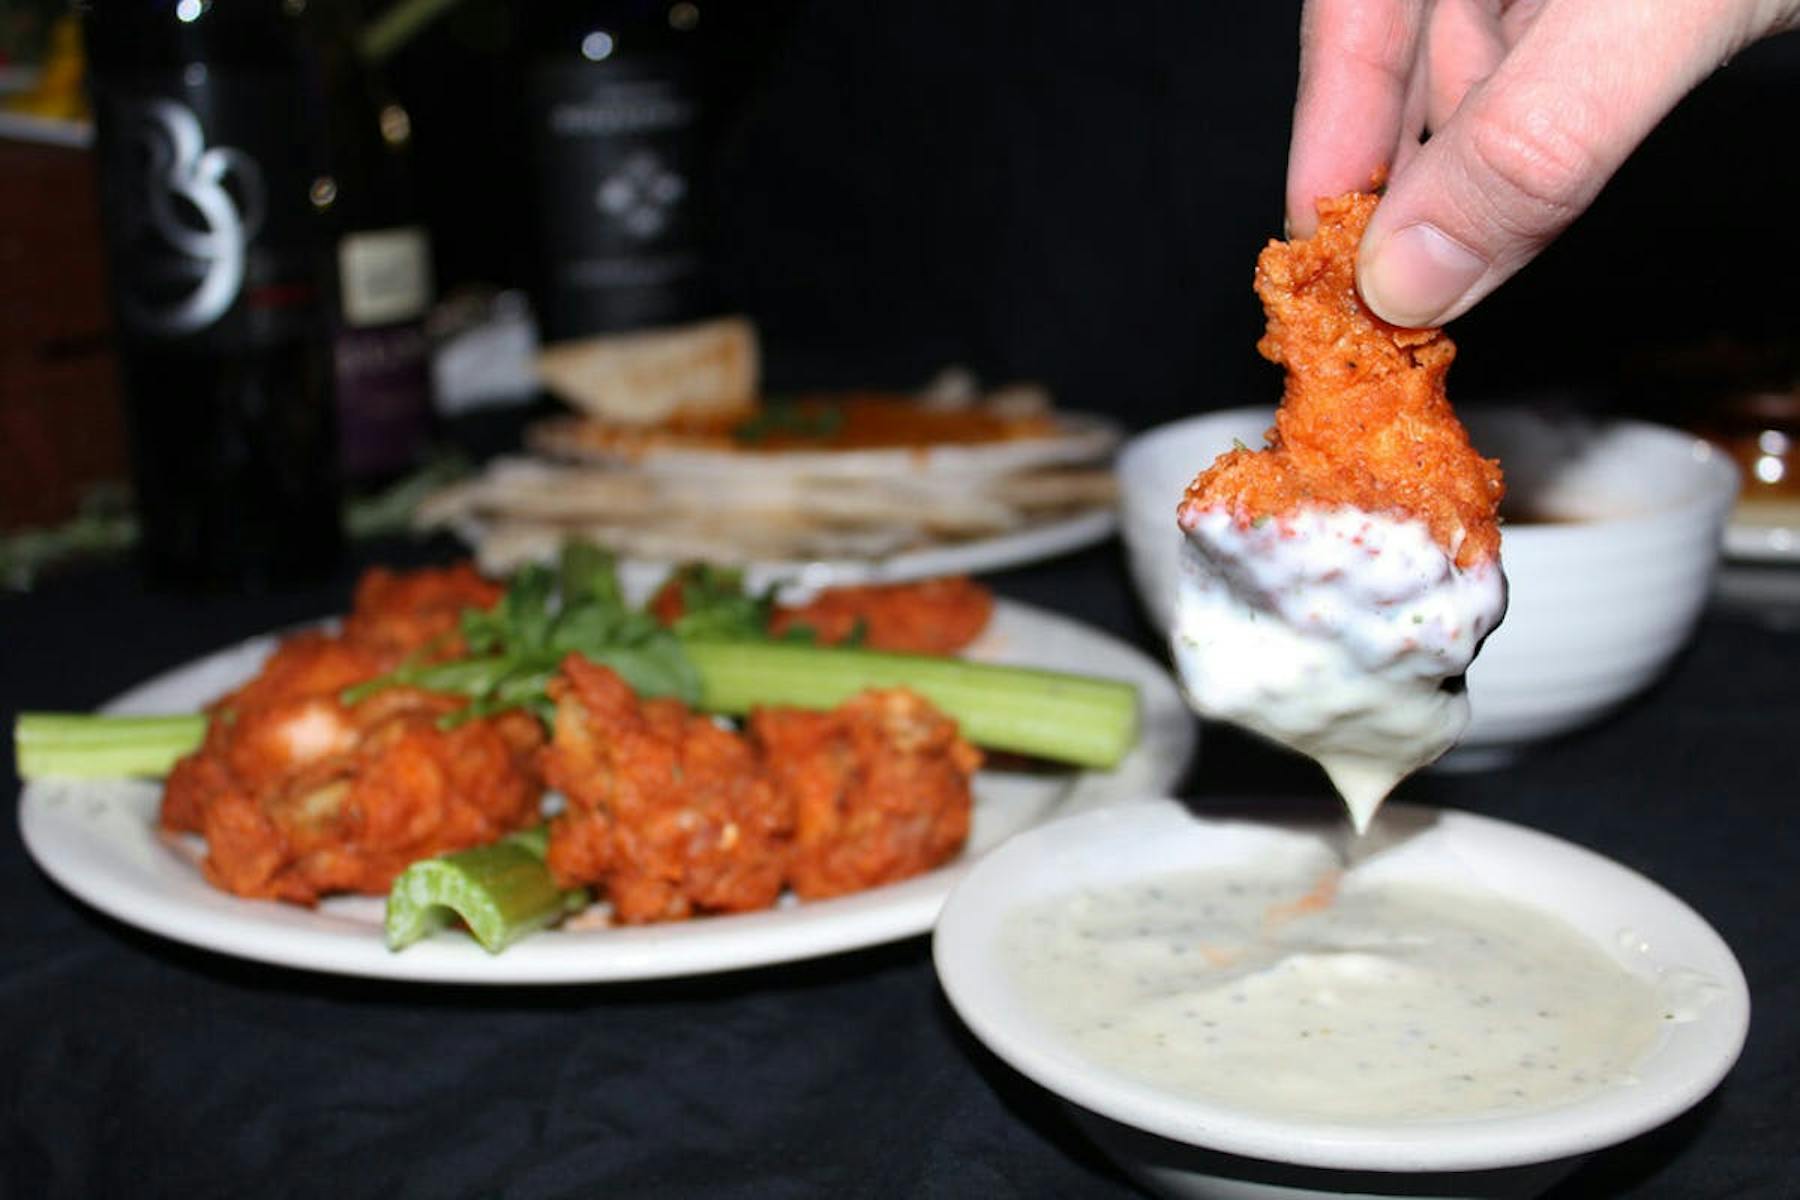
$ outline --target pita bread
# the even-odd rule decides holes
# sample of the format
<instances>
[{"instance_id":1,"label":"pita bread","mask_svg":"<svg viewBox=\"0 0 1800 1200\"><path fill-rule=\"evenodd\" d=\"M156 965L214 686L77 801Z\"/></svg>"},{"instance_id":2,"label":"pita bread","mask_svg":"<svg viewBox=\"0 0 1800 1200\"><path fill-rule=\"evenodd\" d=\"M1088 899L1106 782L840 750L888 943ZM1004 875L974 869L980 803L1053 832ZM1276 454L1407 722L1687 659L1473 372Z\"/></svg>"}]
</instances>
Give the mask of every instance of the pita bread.
<instances>
[{"instance_id":1,"label":"pita bread","mask_svg":"<svg viewBox=\"0 0 1800 1200\"><path fill-rule=\"evenodd\" d=\"M746 567L776 564L814 575L808 564L862 562L870 575L885 573L884 562L964 546L1005 543L1010 560L1026 560L1035 544L1066 548L1065 539L1033 540L1034 530L1080 527L1082 538L1105 536L1117 495L1109 458L1123 434L1105 418L1056 411L1043 389L1028 383L984 394L966 372L950 372L918 398L865 392L809 397L766 407L748 421L690 414L654 424L637 424L585 414L540 423L527 432L528 455L496 459L478 476L431 496L416 512L419 526L451 528L478 546L483 567L502 569L553 557L563 539L583 536L630 560L699 561Z\"/></svg>"},{"instance_id":2,"label":"pita bread","mask_svg":"<svg viewBox=\"0 0 1800 1200\"><path fill-rule=\"evenodd\" d=\"M733 446L719 439L639 438L577 418L554 419L534 425L525 435L528 448L553 459L628 467L650 473L737 479L777 471L838 478L995 476L1051 466L1090 463L1108 458L1123 438L1119 425L1101 417L1075 414L1054 414L1044 433L987 442L880 448L760 450L752 446Z\"/></svg>"},{"instance_id":3,"label":"pita bread","mask_svg":"<svg viewBox=\"0 0 1800 1200\"><path fill-rule=\"evenodd\" d=\"M540 353L537 364L540 380L550 392L593 419L635 428L653 426L681 418L724 419L753 414L759 390L760 358L756 330L746 318L730 317L690 325L603 336L552 344Z\"/></svg>"},{"instance_id":4,"label":"pita bread","mask_svg":"<svg viewBox=\"0 0 1800 1200\"><path fill-rule=\"evenodd\" d=\"M731 487L729 507L722 507L715 483L688 475L664 476L544 463L527 459L498 460L478 477L432 494L417 510L414 521L422 527L452 526L463 520L582 523L631 521L643 528L666 528L679 523L734 527L757 539L775 531L907 528L932 537L969 538L1016 529L1044 511L1111 503L1113 492L1110 474L1100 470L961 481L961 486L940 486L934 480L853 479L783 475Z\"/></svg>"}]
</instances>

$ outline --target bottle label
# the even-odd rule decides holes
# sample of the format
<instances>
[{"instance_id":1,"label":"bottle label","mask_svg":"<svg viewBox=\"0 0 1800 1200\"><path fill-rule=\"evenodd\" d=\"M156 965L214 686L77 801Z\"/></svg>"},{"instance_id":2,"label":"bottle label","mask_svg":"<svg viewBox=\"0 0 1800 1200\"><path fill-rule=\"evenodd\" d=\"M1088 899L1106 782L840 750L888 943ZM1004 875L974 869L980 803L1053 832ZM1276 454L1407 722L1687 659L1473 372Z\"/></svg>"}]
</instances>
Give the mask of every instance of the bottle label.
<instances>
[{"instance_id":1,"label":"bottle label","mask_svg":"<svg viewBox=\"0 0 1800 1200\"><path fill-rule=\"evenodd\" d=\"M303 112L282 80L195 64L163 78L96 81L96 151L115 305L122 333L134 340L199 342L218 347L280 344L298 337L324 337L325 314L318 305L320 274L316 252L322 232L308 197L313 174Z\"/></svg>"},{"instance_id":2,"label":"bottle label","mask_svg":"<svg viewBox=\"0 0 1800 1200\"><path fill-rule=\"evenodd\" d=\"M696 205L699 107L682 64L672 60L641 59L600 64L553 62L538 63L529 80L544 270L543 321L551 338L679 320L694 314L702 261Z\"/></svg>"},{"instance_id":3,"label":"bottle label","mask_svg":"<svg viewBox=\"0 0 1800 1200\"><path fill-rule=\"evenodd\" d=\"M416 322L381 327L340 329L335 341L335 373L342 460L346 475L356 480L392 475L413 466L423 452L429 433L431 410L430 348L424 329Z\"/></svg>"},{"instance_id":4,"label":"bottle label","mask_svg":"<svg viewBox=\"0 0 1800 1200\"><path fill-rule=\"evenodd\" d=\"M170 336L188 335L212 325L237 302L244 284L248 243L260 230L266 211L266 186L260 166L244 151L228 145L209 145L197 115L185 105L169 99L156 99L126 108L130 143L144 161L141 219L147 254L161 258L159 268L126 280L118 300L135 324L150 332Z\"/></svg>"},{"instance_id":5,"label":"bottle label","mask_svg":"<svg viewBox=\"0 0 1800 1200\"><path fill-rule=\"evenodd\" d=\"M339 243L338 258L343 321L353 329L416 321L424 317L431 301L432 281L427 233L422 228L410 227L353 233Z\"/></svg>"}]
</instances>

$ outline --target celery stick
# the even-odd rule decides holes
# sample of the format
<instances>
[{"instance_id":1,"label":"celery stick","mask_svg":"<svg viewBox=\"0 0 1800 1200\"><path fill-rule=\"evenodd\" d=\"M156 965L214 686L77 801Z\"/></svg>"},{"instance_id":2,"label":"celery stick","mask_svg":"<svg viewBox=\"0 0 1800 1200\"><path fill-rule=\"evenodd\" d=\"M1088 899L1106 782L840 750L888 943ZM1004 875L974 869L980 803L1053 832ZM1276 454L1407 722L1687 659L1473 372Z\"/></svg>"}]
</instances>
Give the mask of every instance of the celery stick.
<instances>
[{"instance_id":1,"label":"celery stick","mask_svg":"<svg viewBox=\"0 0 1800 1200\"><path fill-rule=\"evenodd\" d=\"M200 713L165 716L119 716L59 713L22 713L15 719L14 734L16 771L23 780L50 777L87 778L166 775L178 759L197 748L205 735L206 717Z\"/></svg>"},{"instance_id":2,"label":"celery stick","mask_svg":"<svg viewBox=\"0 0 1800 1200\"><path fill-rule=\"evenodd\" d=\"M904 687L923 695L958 723L964 737L978 745L1102 770L1116 765L1138 740L1137 689L1129 683L1044 670L928 656L780 643L693 642L683 646L702 679L701 709L739 715L756 706L779 705L827 709L866 689Z\"/></svg>"},{"instance_id":3,"label":"celery stick","mask_svg":"<svg viewBox=\"0 0 1800 1200\"><path fill-rule=\"evenodd\" d=\"M759 704L827 709L868 688L906 687L921 693L958 722L964 737L978 745L1086 767L1112 768L1128 753L1139 735L1136 689L1129 683L1045 670L926 656L782 643L686 641L680 647L700 679L699 709L740 716ZM21 778L162 775L202 741L205 716L140 717L29 713L20 715L14 728L18 768ZM528 701L510 687L498 698L508 704ZM459 663L430 668L434 671L487 668ZM535 693L541 683L534 674L518 682Z\"/></svg>"},{"instance_id":4,"label":"celery stick","mask_svg":"<svg viewBox=\"0 0 1800 1200\"><path fill-rule=\"evenodd\" d=\"M388 948L397 951L447 926L452 917L460 917L476 940L490 953L497 953L521 937L552 924L564 914L586 904L586 891L560 889L544 862L547 844L547 831L542 826L485 845L413 863L396 880L389 893L384 923Z\"/></svg>"}]
</instances>

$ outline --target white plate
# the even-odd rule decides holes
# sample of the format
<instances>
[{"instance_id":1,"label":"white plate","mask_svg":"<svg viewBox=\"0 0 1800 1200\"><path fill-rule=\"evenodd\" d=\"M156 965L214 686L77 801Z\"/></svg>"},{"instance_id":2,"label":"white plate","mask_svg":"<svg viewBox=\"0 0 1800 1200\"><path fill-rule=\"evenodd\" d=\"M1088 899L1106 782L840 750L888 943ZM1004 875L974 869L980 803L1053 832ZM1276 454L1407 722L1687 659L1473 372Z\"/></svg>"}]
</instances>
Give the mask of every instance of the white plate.
<instances>
[{"instance_id":1,"label":"white plate","mask_svg":"<svg viewBox=\"0 0 1800 1200\"><path fill-rule=\"evenodd\" d=\"M984 770L976 777L974 825L967 852L952 864L911 880L836 899L650 927L546 932L491 957L467 936L445 933L395 954L383 944L379 898L349 897L328 900L315 909L237 898L207 885L196 866L202 850L196 839L162 834L155 823L160 788L144 781L37 781L22 790L20 825L26 847L44 870L70 892L119 920L181 942L236 956L321 972L422 981L498 984L572 983L655 978L713 972L820 956L911 936L929 930L945 897L973 860L1011 835L1057 816L1173 786L1193 754L1197 725L1163 668L1137 650L1076 621L1002 600L988 629L968 656L1124 679L1139 686L1143 734L1135 750L1112 772L1039 774ZM190 712L256 672L274 642L267 636L213 654L150 681L105 706L109 712Z\"/></svg>"},{"instance_id":2,"label":"white plate","mask_svg":"<svg viewBox=\"0 0 1800 1200\"><path fill-rule=\"evenodd\" d=\"M911 581L939 576L997 571L1048 559L1105 541L1118 530L1118 515L1110 505L1053 517L995 536L932 544L866 557L841 556L791 561L753 561L743 565L746 587L758 592L772 585L791 585L803 590L828 586ZM564 529L548 527L537 533L513 539L490 538L490 525L476 518L458 518L449 525L456 535L471 548L481 569L491 575L505 575L530 562L553 562L568 533ZM624 586L651 592L677 564L673 561L622 556L618 566Z\"/></svg>"},{"instance_id":3,"label":"white plate","mask_svg":"<svg viewBox=\"0 0 1800 1200\"><path fill-rule=\"evenodd\" d=\"M1633 1082L1556 1106L1507 1114L1388 1122L1273 1115L1160 1087L1089 1059L1043 1021L1017 988L996 949L1010 913L1042 900L1149 876L1249 862L1298 840L1342 844L1341 818L1288 820L1265 804L1234 819L1202 819L1171 799L1129 801L1027 834L977 865L951 896L936 928L933 957L951 1005L987 1046L1018 1071L1077 1107L1128 1127L1215 1153L1136 1160L1145 1145L1123 1136L1111 1146L1130 1171L1188 1163L1192 1172L1158 1174L1158 1180L1187 1195L1299 1197L1339 1193L1422 1196L1424 1185L1328 1172L1454 1172L1500 1170L1577 1156L1647 1131L1701 1100L1733 1065L1745 1041L1750 1009L1746 979L1729 947L1701 916L1654 882L1594 852L1529 828L1470 813L1397 804L1384 808L1354 870L1365 877L1480 890L1554 914L1631 972L1691 1004L1691 1019L1671 1021L1659 1043L1636 1065ZM1229 1187L1199 1174L1242 1172L1245 1179L1266 1178L1271 1163L1321 1169L1323 1174L1282 1173L1282 1187ZM1495 1180L1433 1179L1432 1195L1502 1195Z\"/></svg>"},{"instance_id":4,"label":"white plate","mask_svg":"<svg viewBox=\"0 0 1800 1200\"><path fill-rule=\"evenodd\" d=\"M754 562L745 568L745 586L755 593L777 584L804 592L825 587L873 583L914 581L941 576L991 572L1041 561L1106 541L1119 529L1116 510L1107 506L1058 517L993 537L921 547L871 559L838 558L798 562ZM651 589L667 577L672 563L629 558L619 565L623 586Z\"/></svg>"}]
</instances>

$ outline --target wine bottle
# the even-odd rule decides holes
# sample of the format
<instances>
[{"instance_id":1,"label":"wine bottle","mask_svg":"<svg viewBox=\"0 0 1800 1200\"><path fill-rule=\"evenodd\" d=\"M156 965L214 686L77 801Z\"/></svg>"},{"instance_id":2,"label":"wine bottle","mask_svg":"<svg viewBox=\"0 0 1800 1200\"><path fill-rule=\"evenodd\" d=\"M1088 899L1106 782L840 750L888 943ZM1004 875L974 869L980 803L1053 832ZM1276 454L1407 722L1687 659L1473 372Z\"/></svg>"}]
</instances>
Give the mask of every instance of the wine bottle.
<instances>
[{"instance_id":1,"label":"wine bottle","mask_svg":"<svg viewBox=\"0 0 1800 1200\"><path fill-rule=\"evenodd\" d=\"M704 97L700 6L683 0L535 0L519 7L524 117L533 167L537 248L535 303L545 340L680 322L708 313L711 301L705 249Z\"/></svg>"},{"instance_id":2,"label":"wine bottle","mask_svg":"<svg viewBox=\"0 0 1800 1200\"><path fill-rule=\"evenodd\" d=\"M351 487L380 485L419 463L429 440L433 418L429 344L425 325L434 292L430 242L413 171L411 117L388 90L378 65L359 52L360 6L353 0L310 0L315 11L321 74L325 86L329 201L325 209L334 235L334 364L342 467Z\"/></svg>"},{"instance_id":3,"label":"wine bottle","mask_svg":"<svg viewBox=\"0 0 1800 1200\"><path fill-rule=\"evenodd\" d=\"M131 451L141 562L154 581L210 586L274 585L321 574L336 563L341 546L329 314L324 263L322 135L311 99L320 93L305 50L305 5L273 0L85 0L82 11L94 105L101 214Z\"/></svg>"}]
</instances>

